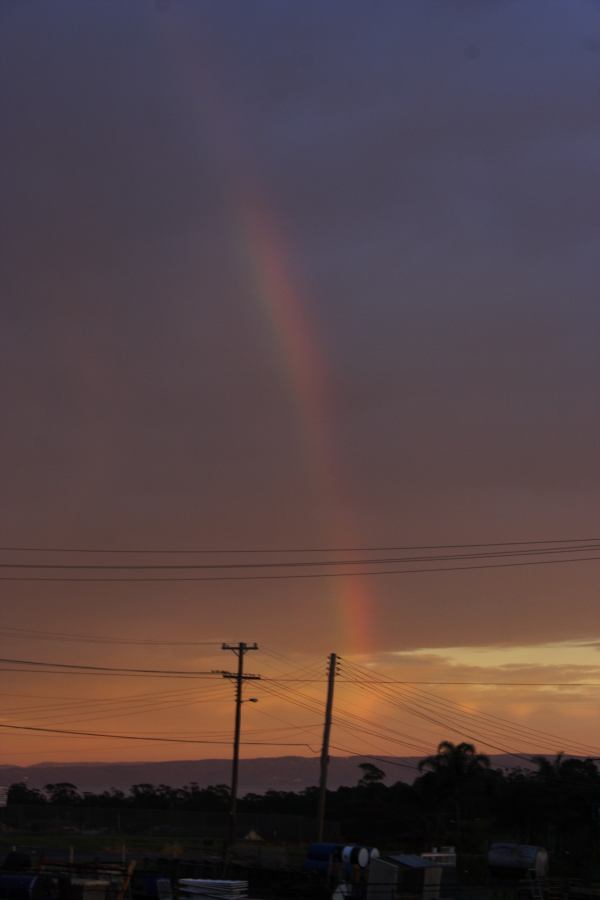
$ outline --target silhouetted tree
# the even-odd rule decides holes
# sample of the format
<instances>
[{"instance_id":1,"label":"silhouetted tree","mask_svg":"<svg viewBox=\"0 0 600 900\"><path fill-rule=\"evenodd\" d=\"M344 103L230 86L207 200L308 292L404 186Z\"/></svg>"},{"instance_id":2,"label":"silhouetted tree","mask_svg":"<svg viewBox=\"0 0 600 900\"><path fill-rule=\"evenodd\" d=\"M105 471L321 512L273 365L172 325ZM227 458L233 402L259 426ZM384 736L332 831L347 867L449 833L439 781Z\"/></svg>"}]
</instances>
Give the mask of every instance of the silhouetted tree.
<instances>
[{"instance_id":1,"label":"silhouetted tree","mask_svg":"<svg viewBox=\"0 0 600 900\"><path fill-rule=\"evenodd\" d=\"M358 768L362 770L363 774L359 781L359 785L368 786L382 782L385 777L385 772L377 766L367 762L368 763L359 763Z\"/></svg>"},{"instance_id":2,"label":"silhouetted tree","mask_svg":"<svg viewBox=\"0 0 600 900\"><path fill-rule=\"evenodd\" d=\"M490 768L490 761L488 755L477 753L475 745L464 742L458 744L445 740L438 745L436 754L425 758L419 764L419 771L429 770L429 774L420 779L422 787L431 791L447 806L453 808L458 843L462 836L464 803L467 795L481 792L483 776Z\"/></svg>"},{"instance_id":3,"label":"silhouetted tree","mask_svg":"<svg viewBox=\"0 0 600 900\"><path fill-rule=\"evenodd\" d=\"M49 803L60 805L74 805L80 802L82 798L78 791L77 787L71 783L67 782L60 782L53 784L47 784L44 789L48 797Z\"/></svg>"},{"instance_id":4,"label":"silhouetted tree","mask_svg":"<svg viewBox=\"0 0 600 900\"><path fill-rule=\"evenodd\" d=\"M18 782L11 785L7 794L7 805L23 804L26 805L39 805L47 803L46 797L37 789L32 789L27 786L26 782Z\"/></svg>"}]
</instances>

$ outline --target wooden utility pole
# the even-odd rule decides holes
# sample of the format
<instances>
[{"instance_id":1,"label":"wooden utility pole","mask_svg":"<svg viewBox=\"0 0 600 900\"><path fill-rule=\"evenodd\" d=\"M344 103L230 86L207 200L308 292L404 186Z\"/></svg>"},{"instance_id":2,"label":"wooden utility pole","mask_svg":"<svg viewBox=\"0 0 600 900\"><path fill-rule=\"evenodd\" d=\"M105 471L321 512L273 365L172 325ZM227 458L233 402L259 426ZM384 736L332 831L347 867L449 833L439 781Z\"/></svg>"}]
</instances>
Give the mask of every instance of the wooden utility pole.
<instances>
[{"instance_id":1,"label":"wooden utility pole","mask_svg":"<svg viewBox=\"0 0 600 900\"><path fill-rule=\"evenodd\" d=\"M223 644L221 649L233 651L238 657L237 673L222 672L223 677L235 680L235 718L232 765L229 818L228 841L229 847L234 843L236 831L239 760L240 737L241 731L241 706L244 701L242 695L243 683L248 680L259 680L260 675L244 674L244 659L246 652L259 649L257 643L249 644L241 642L237 644Z\"/></svg>"},{"instance_id":2,"label":"wooden utility pole","mask_svg":"<svg viewBox=\"0 0 600 900\"><path fill-rule=\"evenodd\" d=\"M331 653L329 657L328 684L324 726L320 765L320 774L317 829L317 841L321 842L323 838L327 784L327 779L329 759L329 744L332 720L334 689L337 661L336 653Z\"/></svg>"}]
</instances>

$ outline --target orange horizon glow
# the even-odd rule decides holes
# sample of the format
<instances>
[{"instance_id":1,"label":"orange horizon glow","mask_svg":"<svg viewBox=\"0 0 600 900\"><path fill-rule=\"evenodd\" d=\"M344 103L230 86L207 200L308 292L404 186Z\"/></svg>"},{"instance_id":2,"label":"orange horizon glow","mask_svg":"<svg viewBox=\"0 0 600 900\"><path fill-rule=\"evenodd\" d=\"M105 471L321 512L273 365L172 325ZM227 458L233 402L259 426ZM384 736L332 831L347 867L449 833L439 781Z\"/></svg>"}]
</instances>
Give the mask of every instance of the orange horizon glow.
<instances>
[{"instance_id":1,"label":"orange horizon glow","mask_svg":"<svg viewBox=\"0 0 600 900\"><path fill-rule=\"evenodd\" d=\"M594 755L597 730L594 681L589 671L579 687L526 687L380 684L398 678L417 681L507 680L506 665L477 668L444 658L442 649L436 661L429 651L404 655L401 666L376 654L342 657L333 710L339 719L332 732L332 755L423 756L434 751L440 740L468 740L490 756L509 751L551 754L562 750L578 755ZM76 678L45 674L43 693L39 693L40 678L27 672L13 679L16 688L12 702L5 699L3 723L112 734L113 738L2 731L5 742L0 764L28 765L44 762L130 762L202 759L226 759L230 757L233 711L232 686L224 679L172 683L144 681ZM317 757L320 746L325 689L324 665L314 658L297 654L286 662L258 651L252 658L252 669L260 672L265 680L246 685L246 696L257 696L259 703L244 706L242 758L296 756ZM520 670L512 662L511 680L536 681L536 672L523 661ZM575 648L567 643L548 646L548 660L553 649L562 660ZM203 655L202 664L224 666L226 654ZM553 679L574 678L562 661L553 671ZM180 738L181 743L144 742L145 736ZM509 660L519 649L489 650ZM140 741L119 741L115 736L121 734L136 735ZM524 661L531 648L521 648L519 658ZM549 679L548 666L537 677ZM378 738L368 731L383 729ZM425 719L414 712L423 708ZM465 657L477 655L466 649Z\"/></svg>"}]
</instances>

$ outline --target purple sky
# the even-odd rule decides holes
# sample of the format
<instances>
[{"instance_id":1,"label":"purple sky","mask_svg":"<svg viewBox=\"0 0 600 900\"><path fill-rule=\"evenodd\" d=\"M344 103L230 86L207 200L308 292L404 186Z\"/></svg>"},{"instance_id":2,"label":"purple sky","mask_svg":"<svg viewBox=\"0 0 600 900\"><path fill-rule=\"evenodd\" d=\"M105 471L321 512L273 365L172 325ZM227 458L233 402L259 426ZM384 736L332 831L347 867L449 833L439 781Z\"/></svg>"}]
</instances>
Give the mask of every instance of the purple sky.
<instances>
[{"instance_id":1,"label":"purple sky","mask_svg":"<svg viewBox=\"0 0 600 900\"><path fill-rule=\"evenodd\" d=\"M407 0L403 2L194 0L4 0L0 10L1 256L0 386L3 412L0 544L13 546L292 547L341 543L350 534L362 545L453 543L594 535L598 526L600 189L600 4L583 0ZM355 597L328 581L144 585L3 583L5 622L61 630L161 634L257 638L294 653L368 652L387 665L387 651L544 643L600 637L597 597L599 562L574 566L366 580ZM22 646L20 654L49 659L51 648ZM284 272L285 290L273 288L269 264ZM84 659L90 648L51 649ZM302 378L314 385L303 397Z\"/></svg>"}]
</instances>

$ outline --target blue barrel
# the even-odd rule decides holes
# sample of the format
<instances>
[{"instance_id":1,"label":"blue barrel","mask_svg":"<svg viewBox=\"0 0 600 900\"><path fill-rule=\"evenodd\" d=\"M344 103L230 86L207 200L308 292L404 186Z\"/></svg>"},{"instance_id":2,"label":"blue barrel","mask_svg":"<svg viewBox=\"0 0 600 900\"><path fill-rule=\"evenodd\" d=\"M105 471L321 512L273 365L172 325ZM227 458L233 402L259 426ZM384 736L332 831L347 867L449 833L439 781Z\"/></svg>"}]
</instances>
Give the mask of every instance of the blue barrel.
<instances>
[{"instance_id":1,"label":"blue barrel","mask_svg":"<svg viewBox=\"0 0 600 900\"><path fill-rule=\"evenodd\" d=\"M57 895L57 888L55 882L46 876L30 874L0 873L0 900L53 900Z\"/></svg>"},{"instance_id":2,"label":"blue barrel","mask_svg":"<svg viewBox=\"0 0 600 900\"><path fill-rule=\"evenodd\" d=\"M339 858L341 853L342 845L335 843L314 843L309 846L307 854L307 858L311 860L324 861L328 862L332 857Z\"/></svg>"},{"instance_id":3,"label":"blue barrel","mask_svg":"<svg viewBox=\"0 0 600 900\"><path fill-rule=\"evenodd\" d=\"M341 874L344 881L348 883L352 883L355 879L355 866L348 862L342 863Z\"/></svg>"},{"instance_id":4,"label":"blue barrel","mask_svg":"<svg viewBox=\"0 0 600 900\"><path fill-rule=\"evenodd\" d=\"M304 871L325 876L329 874L330 866L329 861L317 860L306 858L304 862Z\"/></svg>"}]
</instances>

